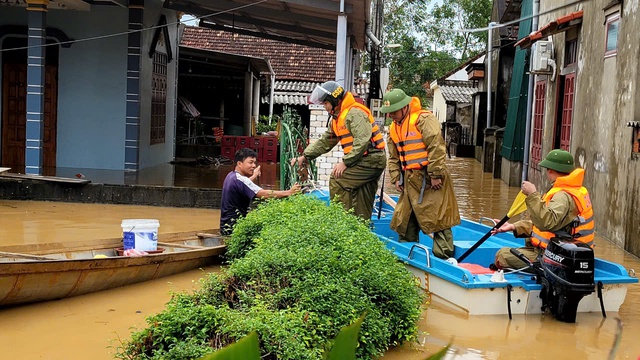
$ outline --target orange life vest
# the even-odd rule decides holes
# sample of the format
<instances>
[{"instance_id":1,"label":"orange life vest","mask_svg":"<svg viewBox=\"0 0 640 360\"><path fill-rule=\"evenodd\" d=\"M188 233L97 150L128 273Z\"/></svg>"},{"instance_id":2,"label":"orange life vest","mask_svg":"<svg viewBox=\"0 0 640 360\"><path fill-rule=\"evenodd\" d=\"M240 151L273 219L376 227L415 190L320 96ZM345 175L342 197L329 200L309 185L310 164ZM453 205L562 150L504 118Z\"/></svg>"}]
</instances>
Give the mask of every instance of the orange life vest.
<instances>
[{"instance_id":1,"label":"orange life vest","mask_svg":"<svg viewBox=\"0 0 640 360\"><path fill-rule=\"evenodd\" d=\"M428 165L428 152L422 139L422 135L415 125L420 115L432 113L426 110L422 110L419 98L413 97L410 103L410 114L409 119L404 121L399 125L392 121L390 128L390 135L399 153L399 157L403 170L414 169L421 169Z\"/></svg>"},{"instance_id":2,"label":"orange life vest","mask_svg":"<svg viewBox=\"0 0 640 360\"><path fill-rule=\"evenodd\" d=\"M351 151L353 144L353 137L346 126L345 120L350 109L354 108L358 108L366 113L372 126L372 133L370 139L373 148L384 150L385 146L384 138L379 128L375 123L374 119L370 110L366 106L355 101L353 95L349 92L347 92L342 101L341 110L338 118L331 122L331 126L334 133L338 138L345 154L347 154Z\"/></svg>"},{"instance_id":3,"label":"orange life vest","mask_svg":"<svg viewBox=\"0 0 640 360\"><path fill-rule=\"evenodd\" d=\"M593 209L587 189L582 186L584 175L584 169L578 168L568 175L557 178L552 188L544 195L543 199L548 205L553 195L560 191L563 191L571 195L577 206L579 213L572 231L571 235L575 241L583 242L593 248L594 231ZM531 243L537 247L546 248L551 238L556 237L562 237L563 234L556 234L552 232L543 231L534 226L532 232Z\"/></svg>"}]
</instances>

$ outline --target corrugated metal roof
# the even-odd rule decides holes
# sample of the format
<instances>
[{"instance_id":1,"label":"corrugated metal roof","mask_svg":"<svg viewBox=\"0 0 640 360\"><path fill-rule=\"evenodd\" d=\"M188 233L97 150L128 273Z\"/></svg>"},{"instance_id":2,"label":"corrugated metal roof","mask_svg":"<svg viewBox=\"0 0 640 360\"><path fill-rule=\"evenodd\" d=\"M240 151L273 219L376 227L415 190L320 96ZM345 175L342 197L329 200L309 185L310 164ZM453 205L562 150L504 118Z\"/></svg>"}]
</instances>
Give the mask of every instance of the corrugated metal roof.
<instances>
[{"instance_id":1,"label":"corrugated metal roof","mask_svg":"<svg viewBox=\"0 0 640 360\"><path fill-rule=\"evenodd\" d=\"M275 91L296 92L302 92L310 94L316 87L322 83L316 82L294 81L277 81L276 79L275 86Z\"/></svg>"},{"instance_id":2,"label":"corrugated metal roof","mask_svg":"<svg viewBox=\"0 0 640 360\"><path fill-rule=\"evenodd\" d=\"M274 104L291 105L308 105L307 99L308 97L316 87L322 84L321 82L295 81L280 81L276 80L274 92ZM369 87L369 83L366 81L362 81L355 84L353 94L364 98L368 95ZM261 103L269 103L269 96L267 95L261 97Z\"/></svg>"},{"instance_id":3,"label":"corrugated metal roof","mask_svg":"<svg viewBox=\"0 0 640 360\"><path fill-rule=\"evenodd\" d=\"M317 82L295 81L277 81L276 79L274 93L274 104L289 105L308 105L307 98L317 86L322 83ZM261 103L269 103L269 95L261 96Z\"/></svg>"},{"instance_id":4,"label":"corrugated metal roof","mask_svg":"<svg viewBox=\"0 0 640 360\"><path fill-rule=\"evenodd\" d=\"M466 103L471 103L472 99L471 95L477 92L477 88L468 86L453 86L441 85L440 89L445 100L445 101L449 102Z\"/></svg>"}]
</instances>

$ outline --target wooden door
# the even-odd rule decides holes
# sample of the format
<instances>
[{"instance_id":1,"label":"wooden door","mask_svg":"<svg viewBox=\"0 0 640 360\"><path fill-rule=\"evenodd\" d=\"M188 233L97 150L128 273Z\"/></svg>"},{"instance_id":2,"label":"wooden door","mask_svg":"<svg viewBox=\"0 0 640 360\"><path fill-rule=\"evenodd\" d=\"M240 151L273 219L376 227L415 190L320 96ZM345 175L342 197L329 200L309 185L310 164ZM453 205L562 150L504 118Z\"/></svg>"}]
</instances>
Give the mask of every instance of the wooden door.
<instances>
[{"instance_id":1,"label":"wooden door","mask_svg":"<svg viewBox=\"0 0 640 360\"><path fill-rule=\"evenodd\" d=\"M25 172L26 107L27 68L26 64L6 63L3 67L3 87L2 138L2 145L1 162L3 167L11 167L13 172ZM57 139L57 67L48 65L45 69L44 133L43 140L43 165L48 173L55 172Z\"/></svg>"},{"instance_id":2,"label":"wooden door","mask_svg":"<svg viewBox=\"0 0 640 360\"><path fill-rule=\"evenodd\" d=\"M55 175L56 159L57 137L57 66L47 65L45 68L45 88L44 111L44 124L43 147L43 165L45 168L45 172L53 171L51 175Z\"/></svg>"},{"instance_id":3,"label":"wooden door","mask_svg":"<svg viewBox=\"0 0 640 360\"><path fill-rule=\"evenodd\" d=\"M26 64L16 64L8 63L3 66L3 96L2 139L2 167L11 167L13 172L24 172L25 160L26 91L27 75L27 68Z\"/></svg>"}]
</instances>

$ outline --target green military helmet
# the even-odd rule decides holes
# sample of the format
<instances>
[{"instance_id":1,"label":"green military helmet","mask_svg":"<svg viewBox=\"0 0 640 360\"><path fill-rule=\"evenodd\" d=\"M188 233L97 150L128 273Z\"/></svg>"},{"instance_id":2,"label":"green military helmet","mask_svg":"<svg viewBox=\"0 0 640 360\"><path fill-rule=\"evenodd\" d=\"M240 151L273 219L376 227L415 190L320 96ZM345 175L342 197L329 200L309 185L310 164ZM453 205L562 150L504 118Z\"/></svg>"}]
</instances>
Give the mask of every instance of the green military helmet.
<instances>
[{"instance_id":1,"label":"green military helmet","mask_svg":"<svg viewBox=\"0 0 640 360\"><path fill-rule=\"evenodd\" d=\"M411 97L407 95L402 89L392 89L383 96L383 107L379 110L383 113L389 113L394 112L401 109L407 105L411 102Z\"/></svg>"},{"instance_id":2,"label":"green military helmet","mask_svg":"<svg viewBox=\"0 0 640 360\"><path fill-rule=\"evenodd\" d=\"M574 159L572 155L568 151L557 149L553 149L555 150L550 151L544 160L539 163L539 166L549 169L568 174L575 170Z\"/></svg>"}]
</instances>

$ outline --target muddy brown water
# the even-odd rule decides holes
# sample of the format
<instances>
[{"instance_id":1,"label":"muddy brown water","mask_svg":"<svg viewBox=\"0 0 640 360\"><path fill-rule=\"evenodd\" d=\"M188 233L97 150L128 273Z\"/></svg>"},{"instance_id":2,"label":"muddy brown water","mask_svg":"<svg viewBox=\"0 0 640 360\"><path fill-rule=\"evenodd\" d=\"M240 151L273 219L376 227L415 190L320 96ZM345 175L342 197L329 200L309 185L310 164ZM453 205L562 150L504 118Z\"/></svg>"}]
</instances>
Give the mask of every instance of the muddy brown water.
<instances>
[{"instance_id":1,"label":"muddy brown water","mask_svg":"<svg viewBox=\"0 0 640 360\"><path fill-rule=\"evenodd\" d=\"M640 355L640 310L640 285L631 285L625 302L618 313L610 313L605 320L599 313L578 314L577 324L563 324L546 315L514 316L511 321L506 316L482 316L468 317L437 308L430 308L423 312L418 343L389 350L383 359L423 359L452 340L454 346L447 359L607 359L614 340L618 318L623 322L623 333L616 359L637 359ZM197 287L197 280L206 272L217 271L219 267L214 266L142 283L87 295L0 310L0 359L112 359L120 338L128 338L132 328L145 326L144 318L163 309L173 291L191 291ZM126 218L159 218L161 233L217 228L219 214L218 210L40 202L0 201L0 244L7 245L85 240L114 237L121 234L120 221ZM484 217L500 218L505 215L518 191L482 172L480 164L471 159L454 158L448 162L453 176L462 215L475 220ZM596 238L597 256L623 264L627 268L640 269L640 261L603 238Z\"/></svg>"}]
</instances>

